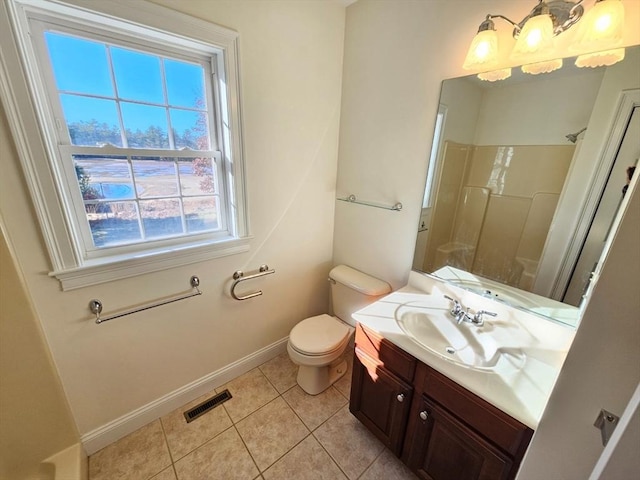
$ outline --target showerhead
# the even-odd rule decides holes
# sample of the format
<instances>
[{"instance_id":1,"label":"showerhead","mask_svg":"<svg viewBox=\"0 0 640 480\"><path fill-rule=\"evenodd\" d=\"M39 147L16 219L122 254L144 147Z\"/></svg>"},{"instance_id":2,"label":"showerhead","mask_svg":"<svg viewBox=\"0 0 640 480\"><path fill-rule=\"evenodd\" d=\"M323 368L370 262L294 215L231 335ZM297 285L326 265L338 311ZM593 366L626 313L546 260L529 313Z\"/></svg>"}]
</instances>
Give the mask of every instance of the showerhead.
<instances>
[{"instance_id":1,"label":"showerhead","mask_svg":"<svg viewBox=\"0 0 640 480\"><path fill-rule=\"evenodd\" d=\"M575 133L566 135L566 137L570 142L575 143L576 143L579 134L580 134L586 130L588 128L586 127Z\"/></svg>"}]
</instances>

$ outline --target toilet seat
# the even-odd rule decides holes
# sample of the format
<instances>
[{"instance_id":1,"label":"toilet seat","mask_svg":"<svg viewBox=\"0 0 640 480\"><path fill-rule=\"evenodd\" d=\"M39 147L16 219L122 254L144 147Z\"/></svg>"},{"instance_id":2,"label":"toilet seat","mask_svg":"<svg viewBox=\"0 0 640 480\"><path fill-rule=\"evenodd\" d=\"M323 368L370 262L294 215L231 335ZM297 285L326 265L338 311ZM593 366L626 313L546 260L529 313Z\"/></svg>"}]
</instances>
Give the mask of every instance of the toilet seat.
<instances>
[{"instance_id":1,"label":"toilet seat","mask_svg":"<svg viewBox=\"0 0 640 480\"><path fill-rule=\"evenodd\" d=\"M320 315L308 318L298 323L291 331L289 338L290 345L298 352L303 355L312 356L317 356L326 355L341 349L349 339L352 329L335 317L325 314Z\"/></svg>"}]
</instances>

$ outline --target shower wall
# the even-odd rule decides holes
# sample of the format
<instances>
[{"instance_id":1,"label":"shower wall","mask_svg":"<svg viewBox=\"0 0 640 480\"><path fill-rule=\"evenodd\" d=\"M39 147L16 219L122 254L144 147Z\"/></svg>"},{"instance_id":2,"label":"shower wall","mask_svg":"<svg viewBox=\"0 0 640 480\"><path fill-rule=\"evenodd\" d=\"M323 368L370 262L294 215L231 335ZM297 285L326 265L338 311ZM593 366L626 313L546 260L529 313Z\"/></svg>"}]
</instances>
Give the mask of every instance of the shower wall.
<instances>
[{"instance_id":1,"label":"shower wall","mask_svg":"<svg viewBox=\"0 0 640 480\"><path fill-rule=\"evenodd\" d=\"M424 261L423 271L432 272L441 266L440 259L436 262L437 248L445 249L451 244L457 210L469 157L472 151L472 146L448 142L444 142L440 167L437 195L434 205Z\"/></svg>"},{"instance_id":2,"label":"shower wall","mask_svg":"<svg viewBox=\"0 0 640 480\"><path fill-rule=\"evenodd\" d=\"M553 215L571 162L575 145L525 146L478 146L457 144L446 142L443 154L440 183L434 208L433 220L425 258L425 270L430 271L449 265L495 280L527 290L531 288Z\"/></svg>"}]
</instances>

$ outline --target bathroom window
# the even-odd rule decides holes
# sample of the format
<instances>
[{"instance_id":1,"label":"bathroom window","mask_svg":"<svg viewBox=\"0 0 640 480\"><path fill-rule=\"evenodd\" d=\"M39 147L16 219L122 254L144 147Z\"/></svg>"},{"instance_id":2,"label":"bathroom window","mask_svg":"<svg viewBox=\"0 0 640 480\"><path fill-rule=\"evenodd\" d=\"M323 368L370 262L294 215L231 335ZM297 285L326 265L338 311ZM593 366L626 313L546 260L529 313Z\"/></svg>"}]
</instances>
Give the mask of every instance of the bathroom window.
<instances>
[{"instance_id":1,"label":"bathroom window","mask_svg":"<svg viewBox=\"0 0 640 480\"><path fill-rule=\"evenodd\" d=\"M143 2L102 2L100 13L61 4L45 4L28 0L14 0L7 3L25 70L44 148L43 152L22 150L21 158L39 211L56 275L66 289L118 278L111 264L126 276L248 250L241 150L234 32ZM6 69L2 73L12 81L14 102L19 95L16 76ZM47 176L53 179L54 195L41 187ZM60 219L50 206L60 206ZM28 118L29 111L17 111Z\"/></svg>"},{"instance_id":2,"label":"bathroom window","mask_svg":"<svg viewBox=\"0 0 640 480\"><path fill-rule=\"evenodd\" d=\"M433 188L435 182L436 172L439 154L442 142L442 134L444 127L447 112L447 108L444 104L439 104L434 130L432 146L430 153L426 183L422 206L423 209L432 208L436 193Z\"/></svg>"}]
</instances>

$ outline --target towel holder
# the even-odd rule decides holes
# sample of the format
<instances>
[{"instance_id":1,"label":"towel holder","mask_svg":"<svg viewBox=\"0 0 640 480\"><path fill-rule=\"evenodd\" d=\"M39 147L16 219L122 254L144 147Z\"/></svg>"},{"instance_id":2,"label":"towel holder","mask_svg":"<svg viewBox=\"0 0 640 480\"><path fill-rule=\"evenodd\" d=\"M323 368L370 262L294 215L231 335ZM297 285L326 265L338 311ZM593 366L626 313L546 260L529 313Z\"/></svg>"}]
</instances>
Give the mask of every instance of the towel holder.
<instances>
[{"instance_id":1,"label":"towel holder","mask_svg":"<svg viewBox=\"0 0 640 480\"><path fill-rule=\"evenodd\" d=\"M199 288L200 282L199 278L195 275L190 278L190 285L196 291L194 292L182 295L172 298L149 303L133 309L103 317L101 315L104 306L100 300L94 299L89 302L89 308L92 313L95 314L95 323L99 324L106 321L118 318L150 309L196 296L203 295Z\"/></svg>"},{"instance_id":2,"label":"towel holder","mask_svg":"<svg viewBox=\"0 0 640 480\"><path fill-rule=\"evenodd\" d=\"M258 272L245 276L243 271L239 270L233 273L233 277L234 281L231 286L230 291L231 296L236 300L240 301L245 300L259 296L264 293L260 290L244 295L239 296L235 293L235 289L238 284L242 282L263 276L275 273L274 269L269 269L268 265L264 264L259 267Z\"/></svg>"},{"instance_id":3,"label":"towel holder","mask_svg":"<svg viewBox=\"0 0 640 480\"><path fill-rule=\"evenodd\" d=\"M337 197L337 201L338 200L349 203L353 203L382 209L394 211L401 211L403 207L402 203L398 202L393 205L386 205L374 202L364 201L357 199L355 195L351 194L344 198Z\"/></svg>"}]
</instances>

